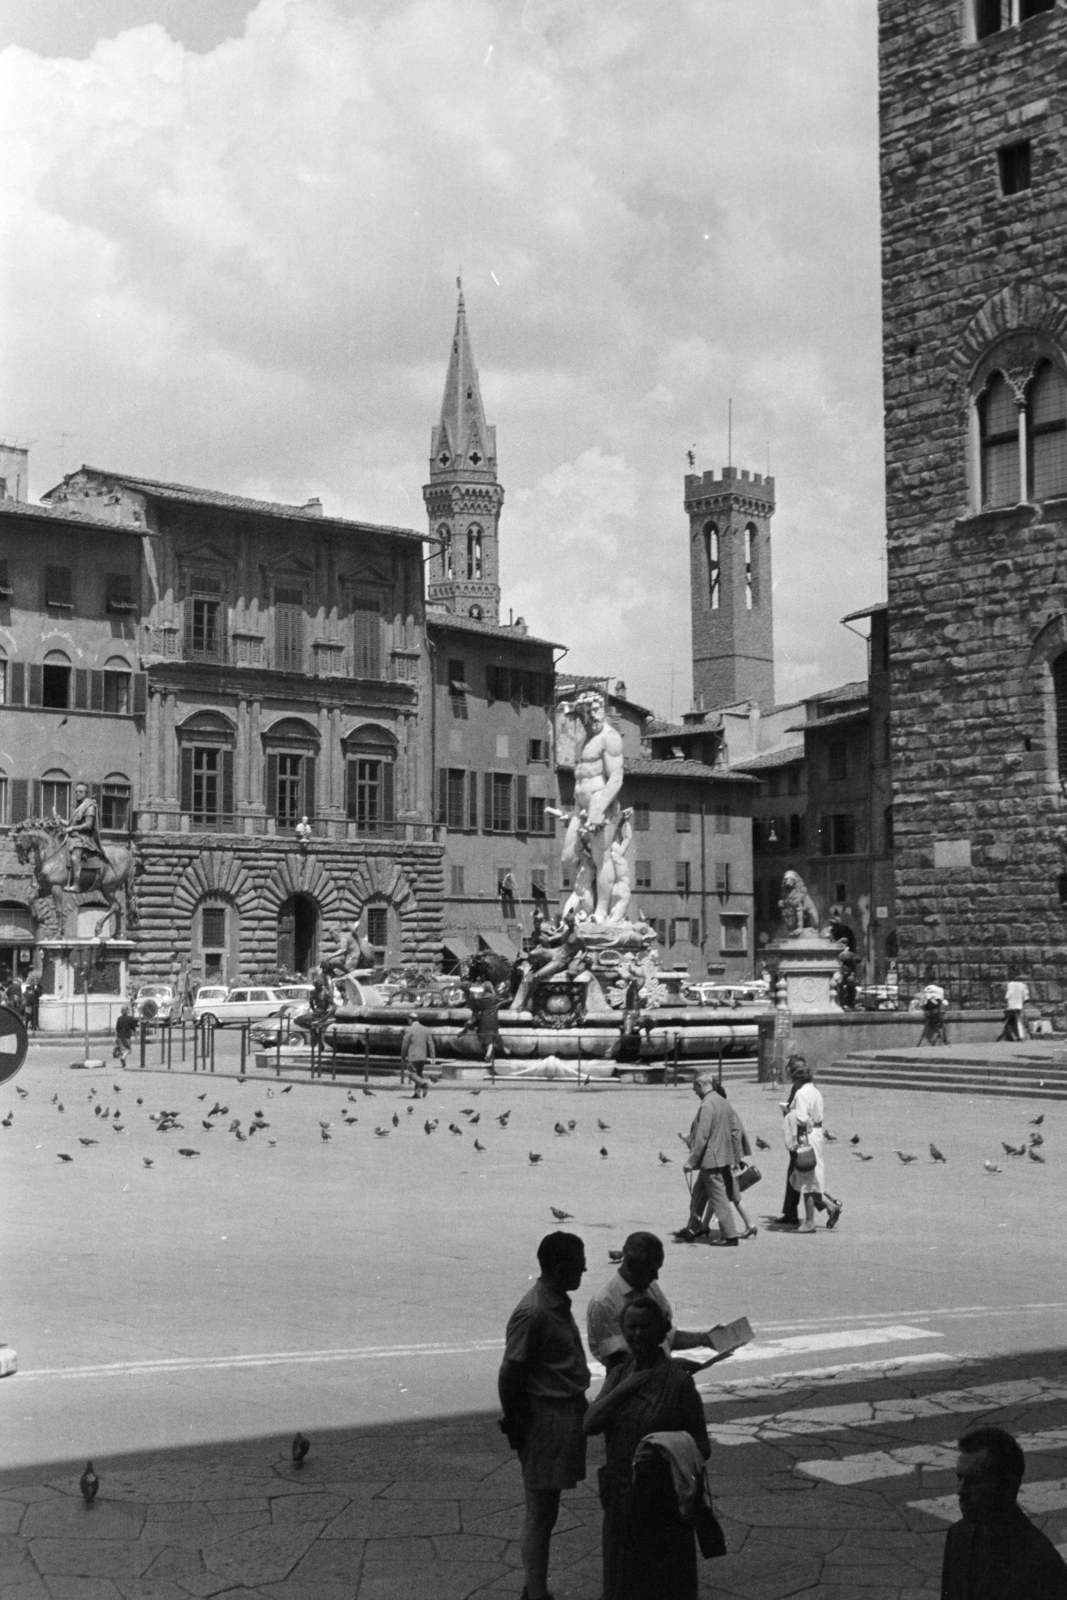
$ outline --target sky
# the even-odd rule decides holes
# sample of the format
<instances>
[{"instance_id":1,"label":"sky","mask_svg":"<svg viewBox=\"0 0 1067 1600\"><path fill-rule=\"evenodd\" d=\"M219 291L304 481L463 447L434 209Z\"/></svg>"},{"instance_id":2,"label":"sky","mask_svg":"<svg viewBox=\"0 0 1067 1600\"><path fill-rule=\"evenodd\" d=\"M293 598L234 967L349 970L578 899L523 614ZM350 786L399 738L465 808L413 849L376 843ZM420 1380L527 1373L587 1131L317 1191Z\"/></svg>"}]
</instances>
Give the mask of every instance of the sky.
<instances>
[{"instance_id":1,"label":"sky","mask_svg":"<svg viewBox=\"0 0 1067 1600\"><path fill-rule=\"evenodd\" d=\"M487 419L497 427L503 603L539 634L569 645L566 669L624 677L632 698L677 716L690 698L688 528L682 500L689 448L700 472L733 464L776 477L773 547L777 698L785 702L865 673L864 647L839 618L884 596L875 0L400 0L0 0L0 436L31 441L31 498L81 463L298 504L318 494L327 513L425 529L422 495L462 280Z\"/></svg>"}]
</instances>

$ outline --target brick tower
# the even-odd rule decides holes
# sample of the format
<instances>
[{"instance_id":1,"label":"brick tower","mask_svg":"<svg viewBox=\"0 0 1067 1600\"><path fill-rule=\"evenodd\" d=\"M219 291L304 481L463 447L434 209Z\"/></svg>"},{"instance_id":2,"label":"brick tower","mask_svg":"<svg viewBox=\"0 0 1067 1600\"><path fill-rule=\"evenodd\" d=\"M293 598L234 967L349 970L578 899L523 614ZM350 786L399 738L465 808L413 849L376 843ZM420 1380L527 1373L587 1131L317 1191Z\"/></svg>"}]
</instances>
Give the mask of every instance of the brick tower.
<instances>
[{"instance_id":1,"label":"brick tower","mask_svg":"<svg viewBox=\"0 0 1067 1600\"><path fill-rule=\"evenodd\" d=\"M1067 10L1050 0L881 0L880 21L883 331L895 874L902 984L940 974L954 1003L1003 1005L1003 983L1017 970L1046 1014L1067 1015L1066 878L1059 834L1067 823L1067 218L1063 186L1067 130L1061 111L1067 82Z\"/></svg>"},{"instance_id":2,"label":"brick tower","mask_svg":"<svg viewBox=\"0 0 1067 1600\"><path fill-rule=\"evenodd\" d=\"M500 605L498 526L505 490L497 483L495 428L486 423L467 325L464 299L460 289L456 323L439 422L432 434L429 483L422 488L434 544L429 562L428 600L454 613L497 623Z\"/></svg>"},{"instance_id":3,"label":"brick tower","mask_svg":"<svg viewBox=\"0 0 1067 1600\"><path fill-rule=\"evenodd\" d=\"M774 512L774 479L727 466L718 480L713 472L685 475L685 508L690 520L693 704L709 709L750 700L766 711L774 705L773 619L770 522Z\"/></svg>"}]
</instances>

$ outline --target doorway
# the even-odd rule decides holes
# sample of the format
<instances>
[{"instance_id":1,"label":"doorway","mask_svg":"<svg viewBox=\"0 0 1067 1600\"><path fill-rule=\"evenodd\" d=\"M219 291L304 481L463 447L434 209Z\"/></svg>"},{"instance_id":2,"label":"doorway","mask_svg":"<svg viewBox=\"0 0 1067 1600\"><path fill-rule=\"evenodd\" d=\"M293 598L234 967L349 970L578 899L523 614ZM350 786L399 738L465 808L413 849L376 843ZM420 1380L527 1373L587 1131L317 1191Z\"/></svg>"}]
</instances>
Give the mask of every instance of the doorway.
<instances>
[{"instance_id":1,"label":"doorway","mask_svg":"<svg viewBox=\"0 0 1067 1600\"><path fill-rule=\"evenodd\" d=\"M278 913L277 956L279 968L285 971L307 974L315 964L317 947L318 911L315 901L305 894L294 894L284 901Z\"/></svg>"}]
</instances>

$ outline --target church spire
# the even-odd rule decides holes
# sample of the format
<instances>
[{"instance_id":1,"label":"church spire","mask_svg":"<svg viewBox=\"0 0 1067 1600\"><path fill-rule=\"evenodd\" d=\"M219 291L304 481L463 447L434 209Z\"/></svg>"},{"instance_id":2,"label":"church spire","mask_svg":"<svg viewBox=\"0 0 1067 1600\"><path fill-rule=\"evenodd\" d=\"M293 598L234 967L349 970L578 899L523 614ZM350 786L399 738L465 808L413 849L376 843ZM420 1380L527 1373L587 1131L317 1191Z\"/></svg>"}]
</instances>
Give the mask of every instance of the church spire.
<instances>
[{"instance_id":1,"label":"church spire","mask_svg":"<svg viewBox=\"0 0 1067 1600\"><path fill-rule=\"evenodd\" d=\"M433 542L429 566L429 601L454 613L493 623L499 620L498 522L505 491L497 484L495 428L486 423L468 327L461 281L457 279L458 299L456 320L439 421L431 437L430 482L423 489Z\"/></svg>"}]
</instances>

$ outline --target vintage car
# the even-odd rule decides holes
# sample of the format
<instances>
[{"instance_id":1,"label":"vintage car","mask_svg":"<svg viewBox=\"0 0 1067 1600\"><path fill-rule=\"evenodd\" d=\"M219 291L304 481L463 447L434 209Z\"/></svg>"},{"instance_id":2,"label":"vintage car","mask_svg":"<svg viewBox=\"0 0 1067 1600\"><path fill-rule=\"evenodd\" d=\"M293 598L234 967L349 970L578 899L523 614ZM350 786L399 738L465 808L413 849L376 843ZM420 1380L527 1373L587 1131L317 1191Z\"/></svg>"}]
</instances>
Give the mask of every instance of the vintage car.
<instances>
[{"instance_id":1,"label":"vintage car","mask_svg":"<svg viewBox=\"0 0 1067 1600\"><path fill-rule=\"evenodd\" d=\"M179 1011L174 988L170 985L154 983L140 985L135 995L133 1003L135 1015L147 1022L165 1022L175 1020Z\"/></svg>"}]
</instances>

